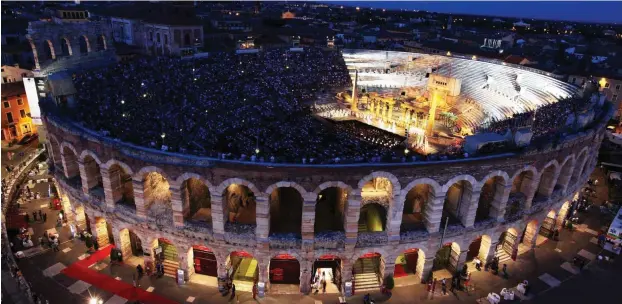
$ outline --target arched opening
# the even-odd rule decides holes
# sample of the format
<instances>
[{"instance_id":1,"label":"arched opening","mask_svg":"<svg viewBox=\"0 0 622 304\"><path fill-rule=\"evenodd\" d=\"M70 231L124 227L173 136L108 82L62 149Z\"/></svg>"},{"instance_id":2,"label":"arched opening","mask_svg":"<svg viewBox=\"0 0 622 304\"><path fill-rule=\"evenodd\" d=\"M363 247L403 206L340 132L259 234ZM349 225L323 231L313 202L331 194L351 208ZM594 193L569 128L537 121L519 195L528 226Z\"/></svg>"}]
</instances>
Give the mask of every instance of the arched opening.
<instances>
[{"instance_id":1,"label":"arched opening","mask_svg":"<svg viewBox=\"0 0 622 304\"><path fill-rule=\"evenodd\" d=\"M494 256L498 258L500 263L510 260L514 255L514 251L517 246L516 241L517 243L517 230L511 228L501 234L497 248Z\"/></svg>"},{"instance_id":2,"label":"arched opening","mask_svg":"<svg viewBox=\"0 0 622 304\"><path fill-rule=\"evenodd\" d=\"M184 213L184 220L196 224L211 226L212 222L211 207L211 195L207 185L197 178L189 178L182 183L181 191Z\"/></svg>"},{"instance_id":3,"label":"arched opening","mask_svg":"<svg viewBox=\"0 0 622 304\"><path fill-rule=\"evenodd\" d=\"M79 38L79 42L80 54L87 54L90 50L89 42L87 37L85 35L81 35Z\"/></svg>"},{"instance_id":4,"label":"arched opening","mask_svg":"<svg viewBox=\"0 0 622 304\"><path fill-rule=\"evenodd\" d=\"M225 225L225 231L231 233L240 233L240 231L244 231L248 234L255 234L256 216L256 201L254 193L246 186L237 184L231 184L223 191L223 212L227 217Z\"/></svg>"},{"instance_id":5,"label":"arched opening","mask_svg":"<svg viewBox=\"0 0 622 304\"><path fill-rule=\"evenodd\" d=\"M136 208L134 198L134 194L132 178L121 166L117 164L112 164L108 170L110 181L113 199L116 204L126 206L134 209Z\"/></svg>"},{"instance_id":6,"label":"arched opening","mask_svg":"<svg viewBox=\"0 0 622 304\"><path fill-rule=\"evenodd\" d=\"M476 257L482 262L481 265L483 265L486 263L491 244L491 238L486 235L481 235L471 242L468 249L466 262L473 261ZM469 267L469 271L473 271L475 267L474 263L466 263Z\"/></svg>"},{"instance_id":7,"label":"arched opening","mask_svg":"<svg viewBox=\"0 0 622 304\"><path fill-rule=\"evenodd\" d=\"M303 199L300 193L294 187L280 187L273 190L269 197L270 209L270 234L294 234L300 239L301 235L302 215Z\"/></svg>"},{"instance_id":8,"label":"arched opening","mask_svg":"<svg viewBox=\"0 0 622 304\"><path fill-rule=\"evenodd\" d=\"M106 50L107 48L106 40L104 35L99 35L97 38L97 50L100 51Z\"/></svg>"},{"instance_id":9,"label":"arched opening","mask_svg":"<svg viewBox=\"0 0 622 304\"><path fill-rule=\"evenodd\" d=\"M144 191L143 189L144 205L145 209L150 220L155 220L157 224L168 225L172 225L173 221L171 199L171 194L169 186L169 183L163 175L157 172L149 172L144 177L143 181Z\"/></svg>"},{"instance_id":10,"label":"arched opening","mask_svg":"<svg viewBox=\"0 0 622 304\"><path fill-rule=\"evenodd\" d=\"M91 232L97 236L97 241L100 247L106 246L106 245L110 244L113 239L111 231L108 226L106 219L103 217L95 217L95 227L91 227Z\"/></svg>"},{"instance_id":11,"label":"arched opening","mask_svg":"<svg viewBox=\"0 0 622 304\"><path fill-rule=\"evenodd\" d=\"M383 276L384 266L384 260L380 253L371 252L363 255L357 259L353 267L354 289L356 293L365 293L379 290L380 281Z\"/></svg>"},{"instance_id":12,"label":"arched opening","mask_svg":"<svg viewBox=\"0 0 622 304\"><path fill-rule=\"evenodd\" d=\"M589 158L588 158L583 165L580 173L579 178L586 174L591 162ZM587 158L587 155L586 156Z\"/></svg>"},{"instance_id":13,"label":"arched opening","mask_svg":"<svg viewBox=\"0 0 622 304\"><path fill-rule=\"evenodd\" d=\"M536 194L537 198L545 199L549 197L554 190L555 180L555 174L556 168L553 163L545 168L541 175L540 180Z\"/></svg>"},{"instance_id":14,"label":"arched opening","mask_svg":"<svg viewBox=\"0 0 622 304\"><path fill-rule=\"evenodd\" d=\"M50 40L45 40L43 43L43 53L41 54L37 54L42 57L40 57L40 61L52 60L56 59L56 55L53 44Z\"/></svg>"},{"instance_id":15,"label":"arched opening","mask_svg":"<svg viewBox=\"0 0 622 304\"><path fill-rule=\"evenodd\" d=\"M300 284L300 263L295 257L289 254L279 254L270 259L269 266L269 272L270 291L277 293L286 293L293 292L298 293Z\"/></svg>"},{"instance_id":16,"label":"arched opening","mask_svg":"<svg viewBox=\"0 0 622 304\"><path fill-rule=\"evenodd\" d=\"M99 164L97 162L92 156L86 155L83 160L84 167L86 176L87 187L91 195L95 195L103 199L104 195L103 183Z\"/></svg>"},{"instance_id":17,"label":"arched opening","mask_svg":"<svg viewBox=\"0 0 622 304\"><path fill-rule=\"evenodd\" d=\"M442 226L448 219L448 226L462 224L462 220L467 214L471 198L473 187L469 181L465 180L461 180L451 185L447 192L444 203L441 221Z\"/></svg>"},{"instance_id":18,"label":"arched opening","mask_svg":"<svg viewBox=\"0 0 622 304\"><path fill-rule=\"evenodd\" d=\"M396 285L404 286L405 285L413 285L421 282L425 261L425 255L423 251L417 248L413 248L403 251L396 259L395 264L394 277L396 281Z\"/></svg>"},{"instance_id":19,"label":"arched opening","mask_svg":"<svg viewBox=\"0 0 622 304\"><path fill-rule=\"evenodd\" d=\"M452 278L454 273L456 273L457 270L460 252L460 247L457 243L453 242L444 244L437 252L433 264L433 277L438 279L447 278Z\"/></svg>"},{"instance_id":20,"label":"arched opening","mask_svg":"<svg viewBox=\"0 0 622 304\"><path fill-rule=\"evenodd\" d=\"M429 198L433 196L433 188L427 184L418 184L408 192L405 199L400 230L400 232L415 231L422 231L426 230L424 218L425 210L426 207L429 202Z\"/></svg>"},{"instance_id":21,"label":"arched opening","mask_svg":"<svg viewBox=\"0 0 622 304\"><path fill-rule=\"evenodd\" d=\"M62 151L62 156L64 160L63 163L65 176L68 183L76 188L81 188L81 181L78 160L77 156L72 149L67 146L65 146Z\"/></svg>"},{"instance_id":22,"label":"arched opening","mask_svg":"<svg viewBox=\"0 0 622 304\"><path fill-rule=\"evenodd\" d=\"M164 238L160 238L154 240L152 244L153 253L156 263L159 261L163 264L164 268L164 275L171 277L176 278L177 270L179 267L179 260L177 247L173 245L171 241Z\"/></svg>"},{"instance_id":23,"label":"arched opening","mask_svg":"<svg viewBox=\"0 0 622 304\"><path fill-rule=\"evenodd\" d=\"M587 153L584 149L584 151L580 153L579 157L577 159L572 177L570 183L570 185L575 185L578 181L581 176L582 171L584 167L584 162L586 162L587 154Z\"/></svg>"},{"instance_id":24,"label":"arched opening","mask_svg":"<svg viewBox=\"0 0 622 304\"><path fill-rule=\"evenodd\" d=\"M226 263L226 268L230 270L231 277L233 282L236 286L236 291L243 291L252 292L253 286L258 279L259 274L258 269L258 263L256 259L254 259L252 255L244 251L233 251L228 257Z\"/></svg>"},{"instance_id":25,"label":"arched opening","mask_svg":"<svg viewBox=\"0 0 622 304\"><path fill-rule=\"evenodd\" d=\"M562 206L559 211L556 221L556 229L560 230L564 225L565 220L569 217L570 202L566 201Z\"/></svg>"},{"instance_id":26,"label":"arched opening","mask_svg":"<svg viewBox=\"0 0 622 304\"><path fill-rule=\"evenodd\" d=\"M344 232L344 222L345 208L347 200L347 190L337 187L330 187L321 191L318 195L315 208L314 233L333 232L337 231Z\"/></svg>"},{"instance_id":27,"label":"arched opening","mask_svg":"<svg viewBox=\"0 0 622 304\"><path fill-rule=\"evenodd\" d=\"M572 175L573 162L574 160L570 158L566 160L566 161L562 167L559 176L557 180L556 188L561 188L559 189L567 188L567 187Z\"/></svg>"},{"instance_id":28,"label":"arched opening","mask_svg":"<svg viewBox=\"0 0 622 304\"><path fill-rule=\"evenodd\" d=\"M209 248L204 246L198 245L194 245L191 249L189 255L188 261L192 261L192 266L194 270L195 275L191 276L191 281L195 282L200 281L206 285L213 286L217 286L217 267L218 263L215 255L213 251Z\"/></svg>"},{"instance_id":29,"label":"arched opening","mask_svg":"<svg viewBox=\"0 0 622 304\"><path fill-rule=\"evenodd\" d=\"M53 137L51 137L50 140L50 144L52 151L52 159L55 167L60 168L62 168L62 158L60 150L60 146L57 140Z\"/></svg>"},{"instance_id":30,"label":"arched opening","mask_svg":"<svg viewBox=\"0 0 622 304\"><path fill-rule=\"evenodd\" d=\"M386 227L386 223L387 213L385 207L377 203L368 203L361 208L358 225L358 232L381 232L385 231Z\"/></svg>"},{"instance_id":31,"label":"arched opening","mask_svg":"<svg viewBox=\"0 0 622 304\"><path fill-rule=\"evenodd\" d=\"M506 221L513 221L521 217L523 208L527 198L527 195L532 186L534 177L535 177L533 171L527 170L518 174L513 180L512 184L512 188L509 196L505 214Z\"/></svg>"},{"instance_id":32,"label":"arched opening","mask_svg":"<svg viewBox=\"0 0 622 304\"><path fill-rule=\"evenodd\" d=\"M550 210L547 215L547 216L542 223L542 224L539 231L538 239L537 239L535 244L540 245L545 242L547 238L552 238L555 230L556 217L556 213L554 210Z\"/></svg>"},{"instance_id":33,"label":"arched opening","mask_svg":"<svg viewBox=\"0 0 622 304\"><path fill-rule=\"evenodd\" d=\"M189 33L185 33L184 36L184 46L189 47L187 46L191 46L191 40L190 35Z\"/></svg>"},{"instance_id":34,"label":"arched opening","mask_svg":"<svg viewBox=\"0 0 622 304\"><path fill-rule=\"evenodd\" d=\"M62 56L70 56L72 55L72 51L69 39L67 38L61 38L61 46Z\"/></svg>"},{"instance_id":35,"label":"arched opening","mask_svg":"<svg viewBox=\"0 0 622 304\"><path fill-rule=\"evenodd\" d=\"M521 246L522 244L524 248L519 248L519 253L530 249L534 243L538 234L538 221L536 220L531 220L527 225L524 232L523 231L523 236Z\"/></svg>"},{"instance_id":36,"label":"arched opening","mask_svg":"<svg viewBox=\"0 0 622 304\"><path fill-rule=\"evenodd\" d=\"M117 244L122 253L123 259L125 263L132 266L140 265L144 264L143 253L144 255L142 241L134 231L126 228L119 231L119 240L120 244Z\"/></svg>"},{"instance_id":37,"label":"arched opening","mask_svg":"<svg viewBox=\"0 0 622 304\"><path fill-rule=\"evenodd\" d=\"M484 184L481 189L478 205L476 213L475 222L476 223L482 222L490 218L490 214L492 205L496 202L502 199L504 184L505 182L503 178L499 176L495 176L488 179Z\"/></svg>"},{"instance_id":38,"label":"arched opening","mask_svg":"<svg viewBox=\"0 0 622 304\"><path fill-rule=\"evenodd\" d=\"M362 187L361 192L361 197L363 202L368 201L372 201L377 202L384 206L388 208L390 204L390 200L392 196L393 186L391 182L388 178L382 177L376 177L369 181Z\"/></svg>"},{"instance_id":39,"label":"arched opening","mask_svg":"<svg viewBox=\"0 0 622 304\"><path fill-rule=\"evenodd\" d=\"M315 276L311 278L311 282L319 282L323 276L327 284L326 293L335 294L340 293L340 288L342 281L342 266L341 259L334 255L322 255L314 262L312 272Z\"/></svg>"},{"instance_id":40,"label":"arched opening","mask_svg":"<svg viewBox=\"0 0 622 304\"><path fill-rule=\"evenodd\" d=\"M87 217L83 205L78 205L80 206L75 207L75 219L77 231L79 231L88 230Z\"/></svg>"}]
</instances>

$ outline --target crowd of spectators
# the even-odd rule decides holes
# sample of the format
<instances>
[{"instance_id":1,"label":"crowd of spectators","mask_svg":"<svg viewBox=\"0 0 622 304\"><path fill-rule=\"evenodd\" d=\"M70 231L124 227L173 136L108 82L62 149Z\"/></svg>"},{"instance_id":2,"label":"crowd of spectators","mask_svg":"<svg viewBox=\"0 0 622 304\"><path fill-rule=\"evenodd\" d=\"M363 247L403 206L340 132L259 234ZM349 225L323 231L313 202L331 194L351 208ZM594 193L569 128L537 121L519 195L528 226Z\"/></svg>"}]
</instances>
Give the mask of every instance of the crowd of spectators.
<instances>
[{"instance_id":1,"label":"crowd of spectators","mask_svg":"<svg viewBox=\"0 0 622 304\"><path fill-rule=\"evenodd\" d=\"M481 129L482 132L491 132L500 134L504 134L509 130L514 130L523 127L531 127L534 138L551 135L564 129L570 116L579 114L588 109L591 104L589 98L568 98L561 101L543 106L533 111L515 114L510 118L502 120L490 122L487 126Z\"/></svg>"},{"instance_id":2,"label":"crowd of spectators","mask_svg":"<svg viewBox=\"0 0 622 304\"><path fill-rule=\"evenodd\" d=\"M247 159L253 156L258 159L294 162L311 159L318 163L352 160L366 161L371 157L386 154L386 146L379 147L343 133L333 132L310 114L315 95L330 90L340 90L350 86L351 82L344 60L338 51L306 48L302 53L283 50L270 50L254 54L216 53L205 59L193 61L169 58L139 59L103 69L87 71L73 76L77 93L77 118L90 128L110 137L144 146L170 151L232 159Z\"/></svg>"}]
</instances>

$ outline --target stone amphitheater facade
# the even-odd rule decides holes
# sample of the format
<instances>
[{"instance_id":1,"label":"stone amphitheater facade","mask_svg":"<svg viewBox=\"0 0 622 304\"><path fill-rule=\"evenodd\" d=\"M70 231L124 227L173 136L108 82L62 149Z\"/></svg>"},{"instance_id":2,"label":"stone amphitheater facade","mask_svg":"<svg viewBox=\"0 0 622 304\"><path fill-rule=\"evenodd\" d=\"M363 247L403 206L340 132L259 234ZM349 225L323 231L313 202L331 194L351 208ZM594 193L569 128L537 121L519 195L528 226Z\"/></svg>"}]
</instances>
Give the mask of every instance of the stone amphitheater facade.
<instances>
[{"instance_id":1,"label":"stone amphitheater facade","mask_svg":"<svg viewBox=\"0 0 622 304\"><path fill-rule=\"evenodd\" d=\"M218 278L227 277L227 258L233 251L245 251L258 261L258 282L265 282L269 291L269 265L271 258L283 254L295 257L300 264L300 292L308 292L313 263L323 255L337 256L341 261L342 283L353 281L352 269L358 258L369 253L381 254L382 262L378 275L381 279L394 271L396 258L406 250L419 249L416 275L421 279L427 278L432 269L436 252L442 245L451 243L459 255L453 266L458 268L465 264L471 242L479 238L484 239L477 255L486 261L493 257L502 234L509 230L518 237L513 246L513 256L520 246L532 248L544 219L552 217L557 227L561 226L568 204L576 195L595 167L599 148L604 136L604 119L590 130L569 136L556 145L507 154L461 160L390 164L304 165L271 164L222 160L176 154L139 147L105 138L58 117L47 116L44 120L50 139L47 145L59 190L70 222L95 226L105 223L109 231L107 236L101 229L91 229L101 245L113 242L121 247L125 257L133 255L123 244L129 230L140 238L144 252L151 252L161 238L177 247L179 267L185 271L187 279L194 274L192 251L193 246L207 246L216 257ZM270 196L273 190L282 187L294 188L302 199L301 239L291 242L270 238ZM343 239L339 243L318 238L313 229L319 192L335 186L345 192ZM256 227L251 235L238 235L226 230L228 215L224 192L231 185L244 185L253 193L256 203ZM368 197L364 188L368 182L381 178L387 185L381 204L386 210L386 228L381 232L358 232L360 211L365 205L379 201ZM193 177L209 189L212 223L205 229L195 227L185 219L190 209L183 183ZM164 215L169 219L153 219L148 210L150 191L146 185L146 175L157 171L169 184L171 212ZM422 212L425 229L415 232L401 231L404 205L410 191L423 184L427 185L427 198ZM444 229L441 220L446 196L454 184L460 185L460 204L453 213L460 222ZM490 210L485 221L476 221L476 214L485 183L492 179ZM135 209L118 204L122 184L119 179L131 181ZM519 204L520 212L510 216L506 213L511 197L522 197ZM145 263L153 263L153 257L145 255ZM104 191L94 191L99 182Z\"/></svg>"}]
</instances>

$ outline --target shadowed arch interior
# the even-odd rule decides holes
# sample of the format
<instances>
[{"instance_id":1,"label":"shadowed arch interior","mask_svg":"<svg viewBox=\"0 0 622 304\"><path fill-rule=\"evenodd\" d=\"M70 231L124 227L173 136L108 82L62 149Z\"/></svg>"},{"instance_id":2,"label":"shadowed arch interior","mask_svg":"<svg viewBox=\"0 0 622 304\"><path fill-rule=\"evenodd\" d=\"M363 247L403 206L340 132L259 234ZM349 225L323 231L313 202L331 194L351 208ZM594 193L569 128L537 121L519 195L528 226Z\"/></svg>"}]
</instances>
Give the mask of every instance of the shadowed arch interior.
<instances>
[{"instance_id":1,"label":"shadowed arch interior","mask_svg":"<svg viewBox=\"0 0 622 304\"><path fill-rule=\"evenodd\" d=\"M466 180L461 180L454 183L447 191L444 203L441 224L442 226L448 218L449 222L449 225L461 223L461 219L467 215L467 210L468 210L473 188L470 182Z\"/></svg>"},{"instance_id":2,"label":"shadowed arch interior","mask_svg":"<svg viewBox=\"0 0 622 304\"><path fill-rule=\"evenodd\" d=\"M554 190L555 182L555 173L556 169L555 165L551 164L545 168L541 175L539 183L537 192L537 196L544 197L549 197Z\"/></svg>"},{"instance_id":3,"label":"shadowed arch interior","mask_svg":"<svg viewBox=\"0 0 622 304\"><path fill-rule=\"evenodd\" d=\"M72 149L67 146L64 146L62 152L64 160L65 177L70 180L75 180L76 183L81 184L79 168L78 160L77 156Z\"/></svg>"},{"instance_id":4,"label":"shadowed arch interior","mask_svg":"<svg viewBox=\"0 0 622 304\"><path fill-rule=\"evenodd\" d=\"M321 191L318 196L315 208L315 213L314 232L344 231L344 223L345 209L347 198L347 191L338 187L330 187Z\"/></svg>"},{"instance_id":5,"label":"shadowed arch interior","mask_svg":"<svg viewBox=\"0 0 622 304\"><path fill-rule=\"evenodd\" d=\"M233 224L256 225L256 204L255 195L247 186L236 184L231 184L223 191L223 200L224 214L227 215L227 223Z\"/></svg>"},{"instance_id":6,"label":"shadowed arch interior","mask_svg":"<svg viewBox=\"0 0 622 304\"><path fill-rule=\"evenodd\" d=\"M431 186L427 184L418 184L407 193L404 204L401 227L400 231L408 231L425 230L424 219L425 209L429 203L429 199L434 195L430 192L433 191Z\"/></svg>"},{"instance_id":7,"label":"shadowed arch interior","mask_svg":"<svg viewBox=\"0 0 622 304\"><path fill-rule=\"evenodd\" d=\"M112 164L108 170L112 191L113 199L115 204L119 204L135 208L134 193L132 178L123 168L123 167L117 164Z\"/></svg>"},{"instance_id":8,"label":"shadowed arch interior","mask_svg":"<svg viewBox=\"0 0 622 304\"><path fill-rule=\"evenodd\" d=\"M197 178L189 178L182 183L182 201L184 208L184 219L205 222L211 224L212 220L211 209L211 197L210 192L206 184Z\"/></svg>"},{"instance_id":9,"label":"shadowed arch interior","mask_svg":"<svg viewBox=\"0 0 622 304\"><path fill-rule=\"evenodd\" d=\"M102 198L104 194L103 187L103 182L101 174L100 167L94 158L90 155L86 155L83 160L84 169L86 176L87 187L90 191L99 194Z\"/></svg>"},{"instance_id":10,"label":"shadowed arch interior","mask_svg":"<svg viewBox=\"0 0 622 304\"><path fill-rule=\"evenodd\" d=\"M157 220L162 220L166 222L172 221L172 216L171 195L169 183L163 175L157 172L150 172L145 175L143 183L144 187L144 203L145 209L149 215L150 218L154 218Z\"/></svg>"},{"instance_id":11,"label":"shadowed arch interior","mask_svg":"<svg viewBox=\"0 0 622 304\"><path fill-rule=\"evenodd\" d=\"M483 185L481 189L480 196L476 213L475 222L480 222L486 220L490 217L491 208L495 199L499 199L498 195L502 195L503 191L504 179L499 176L495 176L488 179Z\"/></svg>"},{"instance_id":12,"label":"shadowed arch interior","mask_svg":"<svg viewBox=\"0 0 622 304\"><path fill-rule=\"evenodd\" d=\"M279 187L272 191L269 197L270 209L270 234L277 233L293 233L297 235L301 235L302 215L303 199L300 193L294 187Z\"/></svg>"}]
</instances>

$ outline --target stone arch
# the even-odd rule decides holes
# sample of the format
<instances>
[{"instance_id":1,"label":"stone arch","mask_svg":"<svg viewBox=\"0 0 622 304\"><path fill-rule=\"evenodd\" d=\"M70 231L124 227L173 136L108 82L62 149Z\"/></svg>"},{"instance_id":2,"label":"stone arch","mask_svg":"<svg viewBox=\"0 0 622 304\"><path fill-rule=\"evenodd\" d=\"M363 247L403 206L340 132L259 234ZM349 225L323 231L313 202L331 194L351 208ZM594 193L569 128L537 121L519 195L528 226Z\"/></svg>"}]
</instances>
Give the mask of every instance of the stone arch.
<instances>
[{"instance_id":1,"label":"stone arch","mask_svg":"<svg viewBox=\"0 0 622 304\"><path fill-rule=\"evenodd\" d=\"M138 175L142 177L141 181L143 190L143 203L144 209L147 213L149 219L154 219L159 223L169 225L167 224L172 224L173 217L172 204L172 195L169 182L165 175L161 173L162 171L155 167L146 167L139 171Z\"/></svg>"},{"instance_id":2,"label":"stone arch","mask_svg":"<svg viewBox=\"0 0 622 304\"><path fill-rule=\"evenodd\" d=\"M565 192L569 185L572 174L573 169L575 166L576 159L573 153L565 158L563 162L560 167L559 174L556 187L558 187Z\"/></svg>"},{"instance_id":3,"label":"stone arch","mask_svg":"<svg viewBox=\"0 0 622 304\"><path fill-rule=\"evenodd\" d=\"M414 246L407 246L407 248L402 249L400 245L400 250L396 253L395 264L393 275L395 278L404 277L411 275L415 275L417 279L415 280L420 283L425 277L425 262L426 258L425 251L421 248Z\"/></svg>"},{"instance_id":4,"label":"stone arch","mask_svg":"<svg viewBox=\"0 0 622 304\"><path fill-rule=\"evenodd\" d=\"M314 227L313 231L317 233L339 231L345 231L346 211L348 203L348 195L351 193L352 189L342 182L326 182L321 185L312 193L316 195L314 210Z\"/></svg>"},{"instance_id":5,"label":"stone arch","mask_svg":"<svg viewBox=\"0 0 622 304\"><path fill-rule=\"evenodd\" d=\"M39 53L35 44L31 38L29 38L27 39L32 51L34 63L35 65L34 69L36 70L40 69L39 60Z\"/></svg>"},{"instance_id":6,"label":"stone arch","mask_svg":"<svg viewBox=\"0 0 622 304\"><path fill-rule=\"evenodd\" d=\"M465 174L457 176L449 180L442 188L445 194L441 219L441 224L445 222L448 218L450 224L461 224L467 227L470 210L477 207L473 205L475 191L473 190L479 188L479 185L477 181L474 177Z\"/></svg>"},{"instance_id":7,"label":"stone arch","mask_svg":"<svg viewBox=\"0 0 622 304\"><path fill-rule=\"evenodd\" d=\"M89 191L92 189L97 188L102 191L96 191L103 197L104 194L102 186L103 186L103 180L100 167L101 162L97 156L92 152L88 150L83 150L80 156L80 161L84 169L83 175L83 185L86 186L84 190Z\"/></svg>"},{"instance_id":8,"label":"stone arch","mask_svg":"<svg viewBox=\"0 0 622 304\"><path fill-rule=\"evenodd\" d=\"M510 182L510 178L506 172L497 170L497 171L492 172L482 179L479 190L480 195L477 204L477 209L475 215L474 222L478 223L495 217L495 213L504 208L506 202L505 201L506 189Z\"/></svg>"},{"instance_id":9,"label":"stone arch","mask_svg":"<svg viewBox=\"0 0 622 304\"><path fill-rule=\"evenodd\" d=\"M165 171L165 170L155 166L145 166L147 167L143 167L135 174L134 175L134 180L139 181L143 181L146 175L152 172L154 172L158 173L164 177L167 181L171 180L173 179L170 179Z\"/></svg>"},{"instance_id":10,"label":"stone arch","mask_svg":"<svg viewBox=\"0 0 622 304\"><path fill-rule=\"evenodd\" d=\"M50 143L53 163L57 166L62 166L62 158L59 141L57 139L53 134L49 134L50 139Z\"/></svg>"},{"instance_id":11,"label":"stone arch","mask_svg":"<svg viewBox=\"0 0 622 304\"><path fill-rule=\"evenodd\" d=\"M382 232L386 231L389 227L388 214L388 209L384 206L376 202L372 202L361 206L359 219L358 224L358 233L367 232Z\"/></svg>"},{"instance_id":12,"label":"stone arch","mask_svg":"<svg viewBox=\"0 0 622 304\"><path fill-rule=\"evenodd\" d=\"M433 265L433 270L437 270L448 269L450 273L455 273L458 269L459 263L459 259L461 252L461 246L456 242L449 242L441 244L441 246L435 254Z\"/></svg>"},{"instance_id":13,"label":"stone arch","mask_svg":"<svg viewBox=\"0 0 622 304\"><path fill-rule=\"evenodd\" d=\"M60 39L60 43L62 52L62 56L72 56L73 54L71 43L68 37L61 37Z\"/></svg>"},{"instance_id":14,"label":"stone arch","mask_svg":"<svg viewBox=\"0 0 622 304\"><path fill-rule=\"evenodd\" d=\"M179 187L182 209L183 210L184 220L190 220L204 222L211 224L212 222L211 209L212 211L211 203L212 199L211 197L210 184L200 175L192 173L185 173L177 179L176 183Z\"/></svg>"},{"instance_id":15,"label":"stone arch","mask_svg":"<svg viewBox=\"0 0 622 304\"><path fill-rule=\"evenodd\" d=\"M43 58L39 58L44 60L41 61L50 60L54 60L57 58L57 54L53 44L51 40L44 40L42 45L43 49ZM31 45L34 46L34 45L35 44Z\"/></svg>"},{"instance_id":16,"label":"stone arch","mask_svg":"<svg viewBox=\"0 0 622 304\"><path fill-rule=\"evenodd\" d=\"M339 181L328 181L330 182L325 182L321 184L312 192L314 196L317 196L324 190L331 187L337 187L346 190L348 195L350 195L351 194L353 190L351 186L343 182Z\"/></svg>"},{"instance_id":17,"label":"stone arch","mask_svg":"<svg viewBox=\"0 0 622 304\"><path fill-rule=\"evenodd\" d=\"M252 182L237 178L232 178L224 181L218 186L213 194L215 199L220 198L221 201L219 206L223 211L223 222L225 231L229 230L233 224L252 225L256 225L257 221L257 197L262 194ZM218 200L214 200L214 203L218 204Z\"/></svg>"},{"instance_id":18,"label":"stone arch","mask_svg":"<svg viewBox=\"0 0 622 304\"><path fill-rule=\"evenodd\" d=\"M402 215L402 219L400 227L400 233L406 233L409 231L422 231L431 225L429 218L434 208L430 205L435 203L437 197L440 197L442 192L442 186L432 179L428 178L420 178L411 182L401 191L400 200L400 206Z\"/></svg>"},{"instance_id":19,"label":"stone arch","mask_svg":"<svg viewBox=\"0 0 622 304\"><path fill-rule=\"evenodd\" d=\"M181 187L181 186L186 180L190 178L194 178L199 180L203 183L210 189L215 189L215 188L211 183L211 182L199 174L190 172L186 172L181 175L175 180L174 185Z\"/></svg>"},{"instance_id":20,"label":"stone arch","mask_svg":"<svg viewBox=\"0 0 622 304\"><path fill-rule=\"evenodd\" d=\"M364 186L369 182L376 178L385 178L389 180L391 184L392 188L392 195L396 195L400 193L401 187L398 179L392 174L387 172L381 171L375 171L370 174L364 177L359 181L357 191L356 189L356 194L360 195Z\"/></svg>"},{"instance_id":21,"label":"stone arch","mask_svg":"<svg viewBox=\"0 0 622 304\"><path fill-rule=\"evenodd\" d=\"M512 220L521 215L520 213L526 206L527 199L533 192L537 182L538 172L535 167L529 165L517 171L512 177L511 181L512 185L505 212L505 220Z\"/></svg>"},{"instance_id":22,"label":"stone arch","mask_svg":"<svg viewBox=\"0 0 622 304\"><path fill-rule=\"evenodd\" d=\"M261 195L262 193L253 183L243 179L237 178L230 178L226 180L220 183L221 184L217 187L215 192L221 194L231 185L234 184L246 186L251 191L257 196Z\"/></svg>"},{"instance_id":23,"label":"stone arch","mask_svg":"<svg viewBox=\"0 0 622 304\"><path fill-rule=\"evenodd\" d=\"M588 148L584 147L579 153L576 159L574 168L573 169L573 173L571 178L570 185L575 185L581 177L582 169L584 166L584 164L587 160Z\"/></svg>"},{"instance_id":24,"label":"stone arch","mask_svg":"<svg viewBox=\"0 0 622 304\"><path fill-rule=\"evenodd\" d=\"M62 160L65 176L66 178L71 179L75 177L80 177L78 154L76 150L71 143L63 142L60 147ZM77 182L81 184L81 181Z\"/></svg>"},{"instance_id":25,"label":"stone arch","mask_svg":"<svg viewBox=\"0 0 622 304\"><path fill-rule=\"evenodd\" d=\"M564 222L568 216L569 211L570 207L570 203L571 202L567 201L562 204L562 205L557 215L556 222L556 228L561 230L562 226L563 228Z\"/></svg>"},{"instance_id":26,"label":"stone arch","mask_svg":"<svg viewBox=\"0 0 622 304\"><path fill-rule=\"evenodd\" d=\"M540 177L538 178L539 182L537 190L536 195L542 197L547 198L551 195L554 190L559 172L560 167L558 162L555 160L551 160L544 166L540 174Z\"/></svg>"},{"instance_id":27,"label":"stone arch","mask_svg":"<svg viewBox=\"0 0 622 304\"><path fill-rule=\"evenodd\" d=\"M103 168L108 169L112 167L113 165L117 165L118 166L124 170L126 174L128 174L133 177L134 173L130 166L129 166L123 162L120 161L116 159L111 159L102 165L100 166Z\"/></svg>"},{"instance_id":28,"label":"stone arch","mask_svg":"<svg viewBox=\"0 0 622 304\"><path fill-rule=\"evenodd\" d=\"M539 230L539 224L538 226L539 221L536 219L531 219L527 224L524 231L522 238L522 243L531 247L534 246L536 241Z\"/></svg>"},{"instance_id":29,"label":"stone arch","mask_svg":"<svg viewBox=\"0 0 622 304\"><path fill-rule=\"evenodd\" d=\"M282 233L293 233L296 235L302 235L302 216L304 203L306 196L306 191L302 187L295 183L291 182L279 182L268 187L265 193L268 197L269 234Z\"/></svg>"},{"instance_id":30,"label":"stone arch","mask_svg":"<svg viewBox=\"0 0 622 304\"><path fill-rule=\"evenodd\" d=\"M91 52L91 48L89 40L87 36L85 35L81 35L78 37L79 41L79 46L80 54L87 54Z\"/></svg>"}]
</instances>

